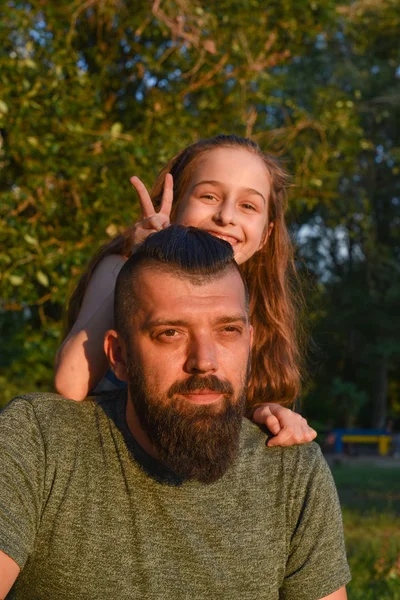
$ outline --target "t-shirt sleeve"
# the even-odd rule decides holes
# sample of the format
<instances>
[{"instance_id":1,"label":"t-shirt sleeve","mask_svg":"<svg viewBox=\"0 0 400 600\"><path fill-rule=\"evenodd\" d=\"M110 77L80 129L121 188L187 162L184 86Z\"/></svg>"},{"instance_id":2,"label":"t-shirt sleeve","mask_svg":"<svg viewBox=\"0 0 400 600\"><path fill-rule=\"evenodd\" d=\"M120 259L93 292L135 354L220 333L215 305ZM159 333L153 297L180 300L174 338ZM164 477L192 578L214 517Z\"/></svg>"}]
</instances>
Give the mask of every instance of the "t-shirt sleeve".
<instances>
[{"instance_id":1,"label":"t-shirt sleeve","mask_svg":"<svg viewBox=\"0 0 400 600\"><path fill-rule=\"evenodd\" d=\"M0 414L0 549L13 559L22 569L33 548L41 514L45 475L45 449L39 426L31 402L22 398L15 398Z\"/></svg>"},{"instance_id":2,"label":"t-shirt sleeve","mask_svg":"<svg viewBox=\"0 0 400 600\"><path fill-rule=\"evenodd\" d=\"M295 484L290 486L289 501L288 557L284 581L280 591L280 600L318 600L336 591L348 583L351 578L346 556L341 510L335 484L329 468L319 448L315 443L299 451L296 467Z\"/></svg>"}]
</instances>

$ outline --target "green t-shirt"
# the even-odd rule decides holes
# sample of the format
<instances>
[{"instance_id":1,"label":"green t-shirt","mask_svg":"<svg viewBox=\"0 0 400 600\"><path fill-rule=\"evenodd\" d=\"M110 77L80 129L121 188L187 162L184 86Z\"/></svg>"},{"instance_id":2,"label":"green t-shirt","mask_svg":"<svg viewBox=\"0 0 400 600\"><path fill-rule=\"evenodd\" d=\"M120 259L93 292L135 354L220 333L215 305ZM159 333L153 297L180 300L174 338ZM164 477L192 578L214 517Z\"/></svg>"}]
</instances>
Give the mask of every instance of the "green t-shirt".
<instances>
[{"instance_id":1,"label":"green t-shirt","mask_svg":"<svg viewBox=\"0 0 400 600\"><path fill-rule=\"evenodd\" d=\"M331 474L316 444L283 448L266 448L264 432L246 419L242 426L240 456L220 480L210 485L181 480L142 450L130 433L125 420L126 392L120 392L78 403L50 394L34 394L15 398L0 415L0 548L20 565L21 572L7 598L22 600L203 600L316 600L338 589L350 580L344 547L340 507Z\"/></svg>"}]
</instances>

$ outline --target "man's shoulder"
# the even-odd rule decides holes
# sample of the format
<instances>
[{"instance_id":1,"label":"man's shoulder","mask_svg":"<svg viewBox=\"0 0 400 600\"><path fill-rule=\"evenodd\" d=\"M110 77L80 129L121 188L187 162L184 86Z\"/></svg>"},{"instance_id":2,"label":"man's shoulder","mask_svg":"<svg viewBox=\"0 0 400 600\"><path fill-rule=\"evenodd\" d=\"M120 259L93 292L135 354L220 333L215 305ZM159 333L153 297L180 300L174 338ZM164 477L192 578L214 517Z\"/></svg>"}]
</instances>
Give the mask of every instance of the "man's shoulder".
<instances>
[{"instance_id":1,"label":"man's shoulder","mask_svg":"<svg viewBox=\"0 0 400 600\"><path fill-rule=\"evenodd\" d=\"M12 399L1 412L1 418L2 422L8 423L14 428L21 427L26 430L32 428L42 431L56 432L61 422L65 428L73 428L79 421L85 410L85 406L90 404L86 400L82 403L75 402L54 393L37 392L39 393L33 393L21 394Z\"/></svg>"},{"instance_id":2,"label":"man's shoulder","mask_svg":"<svg viewBox=\"0 0 400 600\"><path fill-rule=\"evenodd\" d=\"M291 505L301 507L304 500L310 494L310 490L316 493L320 490L324 490L325 504L337 505L336 489L331 472L318 444L314 442L286 447L266 447L267 436L264 431L260 430L256 424L248 422L243 426L242 446L238 466L246 482L261 493L273 490L279 492L279 496Z\"/></svg>"},{"instance_id":3,"label":"man's shoulder","mask_svg":"<svg viewBox=\"0 0 400 600\"><path fill-rule=\"evenodd\" d=\"M30 409L38 413L59 411L71 411L82 410L82 406L86 407L89 404L93 402L94 398L88 398L81 402L76 402L70 399L64 397L56 393L42 392L38 392L36 393L28 393L20 394L12 399L3 410L5 411L12 410L19 410Z\"/></svg>"},{"instance_id":4,"label":"man's shoulder","mask_svg":"<svg viewBox=\"0 0 400 600\"><path fill-rule=\"evenodd\" d=\"M14 403L25 402L34 406L38 403L42 403L44 402L51 403L57 400L68 401L72 401L56 393L48 392L33 392L31 393L23 393L16 396L9 402L8 406ZM80 404L77 401L76 404Z\"/></svg>"},{"instance_id":5,"label":"man's shoulder","mask_svg":"<svg viewBox=\"0 0 400 600\"><path fill-rule=\"evenodd\" d=\"M87 427L87 422L95 415L97 407L103 404L112 404L115 398L115 393L111 393L87 398L80 402L65 398L55 393L42 392L34 393L21 394L12 399L1 412L5 418L12 419L12 421L35 421L38 427L42 430L54 431L77 427L81 424Z\"/></svg>"},{"instance_id":6,"label":"man's shoulder","mask_svg":"<svg viewBox=\"0 0 400 600\"><path fill-rule=\"evenodd\" d=\"M312 476L317 472L326 468L326 462L323 456L319 445L314 442L286 447L268 447L266 444L269 438L268 433L265 429L250 421L245 419L243 423L240 453L243 462L251 468L252 465L261 475L266 473L266 469L276 469L285 475L280 481L300 478L304 480Z\"/></svg>"},{"instance_id":7,"label":"man's shoulder","mask_svg":"<svg viewBox=\"0 0 400 600\"><path fill-rule=\"evenodd\" d=\"M297 462L300 460L305 461L308 465L317 460L323 459L320 447L317 443L312 442L284 447L279 446L273 447L266 446L268 440L271 436L267 429L247 419L243 419L241 446L242 451L247 452L260 452L264 455L274 457L278 460L284 460L290 462Z\"/></svg>"},{"instance_id":8,"label":"man's shoulder","mask_svg":"<svg viewBox=\"0 0 400 600\"><path fill-rule=\"evenodd\" d=\"M123 407L114 394L106 394L76 402L53 393L34 393L19 395L9 402L0 414L0 437L9 440L8 444L15 445L24 444L40 446L44 445L51 460L68 455L75 456L75 448L83 444L87 448L91 447L96 448L102 435L107 433L115 425L116 417L123 411Z\"/></svg>"},{"instance_id":9,"label":"man's shoulder","mask_svg":"<svg viewBox=\"0 0 400 600\"><path fill-rule=\"evenodd\" d=\"M285 575L280 590L280 597L290 599L320 598L325 597L347 584L350 579L343 538L340 504L332 474L318 444L314 442L286 447L266 447L267 435L256 424L249 422L243 426L242 454L243 459L240 465L241 481L247 492L246 499L256 499L257 505L268 513L271 530L267 533L268 539L278 539L286 541L285 560Z\"/></svg>"},{"instance_id":10,"label":"man's shoulder","mask_svg":"<svg viewBox=\"0 0 400 600\"><path fill-rule=\"evenodd\" d=\"M81 401L76 401L52 392L44 392L26 393L20 394L15 397L4 407L7 408L15 404L20 405L29 404L35 409L50 409L56 407L62 407L68 410L86 410L90 406L91 406L112 400L119 395L117 391L113 390L111 391L89 396Z\"/></svg>"}]
</instances>

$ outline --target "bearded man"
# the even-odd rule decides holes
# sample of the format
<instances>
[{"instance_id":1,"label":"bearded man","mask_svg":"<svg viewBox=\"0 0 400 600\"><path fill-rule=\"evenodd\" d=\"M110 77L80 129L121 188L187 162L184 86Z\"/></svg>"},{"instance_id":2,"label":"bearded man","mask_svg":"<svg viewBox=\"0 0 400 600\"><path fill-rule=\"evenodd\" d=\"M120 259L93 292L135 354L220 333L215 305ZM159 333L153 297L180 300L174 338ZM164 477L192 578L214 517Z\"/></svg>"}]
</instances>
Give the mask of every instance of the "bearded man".
<instances>
[{"instance_id":1,"label":"bearded man","mask_svg":"<svg viewBox=\"0 0 400 600\"><path fill-rule=\"evenodd\" d=\"M243 419L252 335L245 286L229 245L199 230L174 226L152 235L124 266L118 277L115 295L115 329L106 334L105 350L117 378L128 382L127 390L78 403L49 394L20 395L0 415L0 596L18 600L183 599L345 600L349 573L344 549L340 509L331 475L317 445L265 448L265 434L254 424Z\"/></svg>"}]
</instances>

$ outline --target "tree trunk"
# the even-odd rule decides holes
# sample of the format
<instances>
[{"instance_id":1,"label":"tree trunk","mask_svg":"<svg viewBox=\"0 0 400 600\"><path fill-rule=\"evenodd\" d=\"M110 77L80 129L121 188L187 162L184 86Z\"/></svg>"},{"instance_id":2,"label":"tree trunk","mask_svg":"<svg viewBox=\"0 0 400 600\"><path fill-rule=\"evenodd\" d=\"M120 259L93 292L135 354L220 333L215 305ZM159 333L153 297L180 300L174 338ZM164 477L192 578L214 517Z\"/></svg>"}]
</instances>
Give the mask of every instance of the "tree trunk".
<instances>
[{"instance_id":1,"label":"tree trunk","mask_svg":"<svg viewBox=\"0 0 400 600\"><path fill-rule=\"evenodd\" d=\"M387 410L388 375L388 360L386 356L381 356L378 361L376 376L376 386L374 403L373 428L382 429L386 426Z\"/></svg>"}]
</instances>

